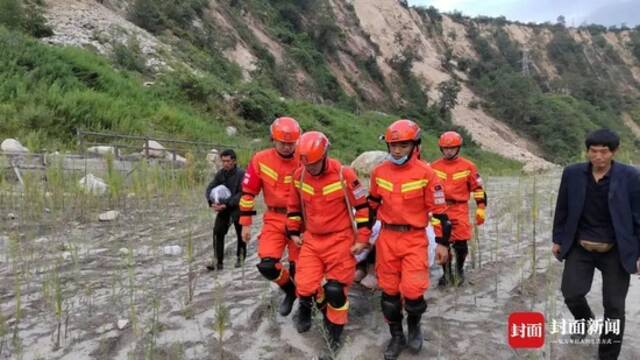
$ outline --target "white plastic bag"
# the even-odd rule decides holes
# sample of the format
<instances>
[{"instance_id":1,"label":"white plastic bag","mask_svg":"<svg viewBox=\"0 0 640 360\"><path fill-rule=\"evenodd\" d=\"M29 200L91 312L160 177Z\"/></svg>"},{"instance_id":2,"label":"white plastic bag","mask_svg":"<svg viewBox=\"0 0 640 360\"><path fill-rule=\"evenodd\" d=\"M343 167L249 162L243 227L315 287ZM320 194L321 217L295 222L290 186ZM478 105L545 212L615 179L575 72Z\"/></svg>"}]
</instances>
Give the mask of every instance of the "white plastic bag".
<instances>
[{"instance_id":1,"label":"white plastic bag","mask_svg":"<svg viewBox=\"0 0 640 360\"><path fill-rule=\"evenodd\" d=\"M209 198L211 202L215 204L219 204L223 201L231 197L231 191L224 185L218 185L212 189L209 195Z\"/></svg>"}]
</instances>

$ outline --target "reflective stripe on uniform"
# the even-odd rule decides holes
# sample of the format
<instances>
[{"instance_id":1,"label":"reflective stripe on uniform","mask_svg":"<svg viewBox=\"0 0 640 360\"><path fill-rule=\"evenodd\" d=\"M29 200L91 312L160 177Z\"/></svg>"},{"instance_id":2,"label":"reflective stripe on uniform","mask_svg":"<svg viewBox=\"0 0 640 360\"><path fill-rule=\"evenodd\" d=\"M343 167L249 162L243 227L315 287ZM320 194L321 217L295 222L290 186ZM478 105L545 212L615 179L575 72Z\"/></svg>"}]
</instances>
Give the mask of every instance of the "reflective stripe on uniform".
<instances>
[{"instance_id":1,"label":"reflective stripe on uniform","mask_svg":"<svg viewBox=\"0 0 640 360\"><path fill-rule=\"evenodd\" d=\"M331 304L327 304L329 305L327 306L336 311L347 311L349 308L349 301L347 300L344 305L338 308L334 308Z\"/></svg>"},{"instance_id":2,"label":"reflective stripe on uniform","mask_svg":"<svg viewBox=\"0 0 640 360\"><path fill-rule=\"evenodd\" d=\"M423 188L424 187L429 183L426 179L420 179L422 180L413 181L405 183L401 185L401 192L406 192Z\"/></svg>"},{"instance_id":3,"label":"reflective stripe on uniform","mask_svg":"<svg viewBox=\"0 0 640 360\"><path fill-rule=\"evenodd\" d=\"M341 182L339 181L331 184L327 185L322 188L322 193L323 195L327 195L336 191L342 190L343 186Z\"/></svg>"},{"instance_id":4,"label":"reflective stripe on uniform","mask_svg":"<svg viewBox=\"0 0 640 360\"><path fill-rule=\"evenodd\" d=\"M278 180L278 176L277 172L265 164L260 162L259 164L260 172L271 178L276 181Z\"/></svg>"},{"instance_id":5,"label":"reflective stripe on uniform","mask_svg":"<svg viewBox=\"0 0 640 360\"><path fill-rule=\"evenodd\" d=\"M464 178L465 178L471 173L470 170L467 170L463 171L457 172L452 175L452 179L454 180L458 180Z\"/></svg>"},{"instance_id":6,"label":"reflective stripe on uniform","mask_svg":"<svg viewBox=\"0 0 640 360\"><path fill-rule=\"evenodd\" d=\"M389 181L378 177L377 176L375 180L377 185L382 188L391 192L393 191L393 183L392 183Z\"/></svg>"},{"instance_id":7,"label":"reflective stripe on uniform","mask_svg":"<svg viewBox=\"0 0 640 360\"><path fill-rule=\"evenodd\" d=\"M304 183L299 182L301 181L295 180L294 182L294 186L299 189L300 189L304 192L310 195L314 195L316 193L315 192L312 186L308 184Z\"/></svg>"},{"instance_id":8,"label":"reflective stripe on uniform","mask_svg":"<svg viewBox=\"0 0 640 360\"><path fill-rule=\"evenodd\" d=\"M240 198L239 206L247 208L253 208L255 204L255 201L253 200L248 200Z\"/></svg>"}]
</instances>

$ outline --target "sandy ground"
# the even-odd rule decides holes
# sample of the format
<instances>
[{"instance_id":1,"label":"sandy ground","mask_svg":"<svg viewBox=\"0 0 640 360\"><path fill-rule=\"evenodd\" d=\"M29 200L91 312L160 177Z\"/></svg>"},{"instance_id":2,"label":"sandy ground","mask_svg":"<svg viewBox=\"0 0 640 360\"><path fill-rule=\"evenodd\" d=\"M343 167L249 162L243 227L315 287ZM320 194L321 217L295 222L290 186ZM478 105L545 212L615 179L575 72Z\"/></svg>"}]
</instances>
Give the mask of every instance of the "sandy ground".
<instances>
[{"instance_id":1,"label":"sandy ground","mask_svg":"<svg viewBox=\"0 0 640 360\"><path fill-rule=\"evenodd\" d=\"M244 268L234 269L235 237L231 231L228 237L226 268L223 272L209 272L204 268L211 258L211 228L213 217L203 206L199 190L193 196L146 200L133 198L117 206L123 215L114 222L97 222L98 209L81 215L75 208L63 214L49 213L36 223L20 212L20 201L0 196L2 219L0 230L0 359L310 359L323 349L324 343L317 323L308 333L298 335L290 317L282 317L275 311L281 296L279 290L261 278L256 269L255 241L248 247L250 255ZM562 266L549 255L549 234L558 176L536 177L536 197L532 196L533 178L489 178L487 186L489 200L488 221L479 231L479 240L467 265L468 282L460 288L437 289L438 269L433 269L430 288L426 294L429 307L422 321L426 343L420 355L402 354L401 359L441 358L446 359L515 359L519 358L576 359L595 358L596 345L561 344L562 339L548 333L544 348L532 350L513 350L507 344L507 318L512 311L537 311L545 313L547 324L553 319L571 318L558 289ZM338 359L379 359L389 335L378 306L380 293L367 290L355 284L350 294L350 321L344 332L346 342ZM640 328L640 284L634 274L627 303L627 329L621 359L640 359L640 340L635 335ZM589 299L597 316L602 316L600 276L596 276ZM163 246L179 245L185 250L181 256L163 255ZM531 263L534 251L532 213L536 213L535 266ZM192 262L186 254L190 238L193 249ZM15 212L16 220L5 220L7 212Z\"/></svg>"}]
</instances>

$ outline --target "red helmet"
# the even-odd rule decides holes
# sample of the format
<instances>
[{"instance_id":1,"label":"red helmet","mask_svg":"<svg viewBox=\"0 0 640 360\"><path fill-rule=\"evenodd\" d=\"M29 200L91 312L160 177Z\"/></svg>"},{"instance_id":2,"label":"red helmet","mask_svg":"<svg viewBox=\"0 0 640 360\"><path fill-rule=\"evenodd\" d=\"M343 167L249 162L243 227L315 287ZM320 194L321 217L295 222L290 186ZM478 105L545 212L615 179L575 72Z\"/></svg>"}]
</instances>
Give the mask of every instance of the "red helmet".
<instances>
[{"instance_id":1,"label":"red helmet","mask_svg":"<svg viewBox=\"0 0 640 360\"><path fill-rule=\"evenodd\" d=\"M327 154L330 143L327 137L323 133L316 131L310 131L304 133L300 138L296 152L300 155L300 159L303 165L313 164L325 158Z\"/></svg>"},{"instance_id":2,"label":"red helmet","mask_svg":"<svg viewBox=\"0 0 640 360\"><path fill-rule=\"evenodd\" d=\"M458 133L454 131L449 131L442 134L439 139L438 145L443 148L458 147L462 146L463 140L462 136Z\"/></svg>"},{"instance_id":3,"label":"red helmet","mask_svg":"<svg viewBox=\"0 0 640 360\"><path fill-rule=\"evenodd\" d=\"M414 122L410 120L402 119L396 121L390 125L387 129L385 133L385 142L390 143L408 141L418 142L421 137L421 130L419 126Z\"/></svg>"},{"instance_id":4,"label":"red helmet","mask_svg":"<svg viewBox=\"0 0 640 360\"><path fill-rule=\"evenodd\" d=\"M293 143L297 142L300 137L301 131L300 127L297 121L290 117L279 117L271 124L270 128L270 132L272 140L288 143Z\"/></svg>"}]
</instances>

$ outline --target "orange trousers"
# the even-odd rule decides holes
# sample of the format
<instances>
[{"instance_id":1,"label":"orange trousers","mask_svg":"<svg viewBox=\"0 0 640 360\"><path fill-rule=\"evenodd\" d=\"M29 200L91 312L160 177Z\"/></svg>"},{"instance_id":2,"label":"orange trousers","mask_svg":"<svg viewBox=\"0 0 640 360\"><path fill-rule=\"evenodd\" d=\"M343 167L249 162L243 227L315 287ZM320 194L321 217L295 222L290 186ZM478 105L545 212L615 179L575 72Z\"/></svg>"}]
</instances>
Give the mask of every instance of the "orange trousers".
<instances>
[{"instance_id":1,"label":"orange trousers","mask_svg":"<svg viewBox=\"0 0 640 360\"><path fill-rule=\"evenodd\" d=\"M400 232L382 228L376 243L376 270L379 286L387 295L396 295L400 293L403 297L410 299L421 298L429 286L429 280L427 250L428 243L425 232L422 228L406 232Z\"/></svg>"},{"instance_id":2,"label":"orange trousers","mask_svg":"<svg viewBox=\"0 0 640 360\"><path fill-rule=\"evenodd\" d=\"M354 242L354 236L351 227L341 232L321 235L313 235L307 232L303 236L304 241L297 264L296 286L298 297L315 296L318 303L323 302L324 292L321 285L323 279L336 281L344 285L344 293L347 298L348 287L352 284L355 272L356 260L349 250ZM345 305L340 308L334 308L328 303L327 308L327 317L332 323L341 325L346 323L348 319L348 308L349 304L348 297Z\"/></svg>"},{"instance_id":3,"label":"orange trousers","mask_svg":"<svg viewBox=\"0 0 640 360\"><path fill-rule=\"evenodd\" d=\"M261 232L258 236L258 255L259 259L268 258L279 260L283 257L285 248L287 248L289 262L297 263L299 255L300 249L294 242L287 237L286 232L286 223L287 219L286 215L270 211L267 211L263 217L263 225ZM287 283L289 279L289 271L283 267L280 261L275 266L281 271L280 275L274 282L281 286Z\"/></svg>"},{"instance_id":4,"label":"orange trousers","mask_svg":"<svg viewBox=\"0 0 640 360\"><path fill-rule=\"evenodd\" d=\"M469 208L468 204L464 203L465 204L453 204L449 206L446 212L447 215L452 224L452 230L451 234L450 241L469 240L472 234L472 226L469 220Z\"/></svg>"}]
</instances>

